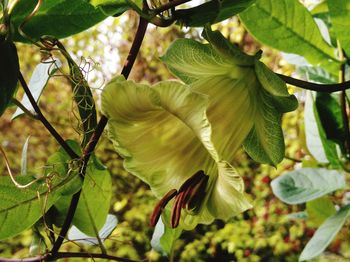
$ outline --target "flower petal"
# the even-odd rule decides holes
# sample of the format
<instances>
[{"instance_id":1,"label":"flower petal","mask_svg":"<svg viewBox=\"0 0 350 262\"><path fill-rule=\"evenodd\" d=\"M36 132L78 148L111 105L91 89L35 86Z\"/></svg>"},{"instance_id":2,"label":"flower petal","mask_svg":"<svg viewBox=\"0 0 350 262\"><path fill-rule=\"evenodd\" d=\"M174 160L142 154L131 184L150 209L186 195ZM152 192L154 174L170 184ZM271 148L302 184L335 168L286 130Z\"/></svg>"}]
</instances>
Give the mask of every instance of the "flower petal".
<instances>
[{"instance_id":1,"label":"flower petal","mask_svg":"<svg viewBox=\"0 0 350 262\"><path fill-rule=\"evenodd\" d=\"M173 58L163 60L174 74L182 79L191 78L191 86L195 91L209 95L210 104L207 115L213 130L213 141L222 159L232 163L235 152L245 139L244 146L248 154L257 162L275 165L284 158L284 141L281 126L281 113L295 110L298 104L295 96L289 94L285 83L262 63L258 61L259 53L254 56L248 56L241 52L224 38L219 32L213 32L207 27L204 33L211 45L204 48L202 44L182 41L182 49L191 48L200 54L204 61L212 66L214 65L211 60L217 60L218 55L224 62L228 59L231 66L231 71L224 70L220 73L217 69L210 71L204 66L198 66L194 72L203 74L196 82L190 70L177 64L176 57L189 64L193 63L188 55L178 46L176 50L169 49L166 56L170 56ZM238 65L246 63L245 67ZM252 62L255 66L249 66Z\"/></svg>"},{"instance_id":2,"label":"flower petal","mask_svg":"<svg viewBox=\"0 0 350 262\"><path fill-rule=\"evenodd\" d=\"M243 212L252 207L247 199L244 194L244 185L243 180L232 166L226 162L222 161L218 163L218 176L212 191L208 199L208 210L213 217L221 219L226 220L234 216Z\"/></svg>"},{"instance_id":3,"label":"flower petal","mask_svg":"<svg viewBox=\"0 0 350 262\"><path fill-rule=\"evenodd\" d=\"M189 230L193 229L198 223L205 224L210 224L216 219L221 219L226 220L234 216L243 212L252 207L244 193L244 185L243 180L232 166L228 163L224 161L221 161L212 166L209 172L209 179L206 197L203 200L203 204L198 213L194 214L185 211L181 218L181 222L180 224L184 229Z\"/></svg>"},{"instance_id":4,"label":"flower petal","mask_svg":"<svg viewBox=\"0 0 350 262\"><path fill-rule=\"evenodd\" d=\"M171 72L186 83L191 83L195 81L209 76L224 75L230 75L234 78L238 78L241 74L242 68L232 66L232 62L228 59L218 55L210 45L206 44L202 44L196 41L189 39L179 39L171 44L166 53L161 59L168 67Z\"/></svg>"},{"instance_id":5,"label":"flower petal","mask_svg":"<svg viewBox=\"0 0 350 262\"><path fill-rule=\"evenodd\" d=\"M210 26L206 26L202 33L203 37L209 42L214 50L223 57L229 57L231 64L235 64L241 66L252 66L259 57L260 59L261 52L257 52L257 56L252 56L248 55L243 52L235 45L230 42L222 35L220 31L212 31Z\"/></svg>"},{"instance_id":6,"label":"flower petal","mask_svg":"<svg viewBox=\"0 0 350 262\"><path fill-rule=\"evenodd\" d=\"M254 126L245 140L243 145L248 154L257 162L270 164L275 166L277 164L284 158L285 148L283 133L281 127L281 120L282 114L277 109L274 103L273 97L263 89L261 87L256 93L254 97L257 101L256 104L257 108L255 117Z\"/></svg>"},{"instance_id":7,"label":"flower petal","mask_svg":"<svg viewBox=\"0 0 350 262\"><path fill-rule=\"evenodd\" d=\"M109 118L108 129L109 135L114 144L117 151L125 158L124 167L150 185L156 196L160 197L173 188L178 189L182 183L200 169L204 170L214 165L217 158L216 150L210 140L211 134L211 128L206 116L206 109L208 102L207 96L192 92L187 86L173 81L163 82L153 87L138 84L118 78L106 86L102 94L102 111Z\"/></svg>"},{"instance_id":8,"label":"flower petal","mask_svg":"<svg viewBox=\"0 0 350 262\"><path fill-rule=\"evenodd\" d=\"M256 79L253 70L249 71L238 80L225 76L217 76L203 79L196 82L191 85L192 89L197 92L205 94L209 96L210 103L207 111L207 115L212 127L212 139L221 158L231 163L238 148L240 148L244 140L253 126L256 107L251 98L251 92L254 91L254 85L256 85Z\"/></svg>"},{"instance_id":9,"label":"flower petal","mask_svg":"<svg viewBox=\"0 0 350 262\"><path fill-rule=\"evenodd\" d=\"M257 60L255 63L255 71L260 82L263 88L272 95L286 97L290 96L285 82L268 68L265 64Z\"/></svg>"}]
</instances>

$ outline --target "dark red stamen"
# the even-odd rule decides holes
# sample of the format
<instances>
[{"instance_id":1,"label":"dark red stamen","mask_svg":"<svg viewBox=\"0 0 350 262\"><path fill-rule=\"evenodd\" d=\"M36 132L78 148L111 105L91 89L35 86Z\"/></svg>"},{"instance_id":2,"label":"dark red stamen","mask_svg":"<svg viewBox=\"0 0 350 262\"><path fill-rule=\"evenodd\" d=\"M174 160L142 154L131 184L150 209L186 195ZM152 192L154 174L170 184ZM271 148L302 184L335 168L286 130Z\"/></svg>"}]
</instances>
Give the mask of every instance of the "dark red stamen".
<instances>
[{"instance_id":1,"label":"dark red stamen","mask_svg":"<svg viewBox=\"0 0 350 262\"><path fill-rule=\"evenodd\" d=\"M158 202L153 211L150 220L150 225L154 228L160 216L168 202L177 195L177 191L176 189L172 189Z\"/></svg>"},{"instance_id":2,"label":"dark red stamen","mask_svg":"<svg viewBox=\"0 0 350 262\"><path fill-rule=\"evenodd\" d=\"M206 176L201 179L201 180L193 189L187 201L186 202L188 211L189 210L194 210L197 206L198 208L198 203L202 200L205 195L205 191L206 187L209 177L207 176Z\"/></svg>"},{"instance_id":3,"label":"dark red stamen","mask_svg":"<svg viewBox=\"0 0 350 262\"><path fill-rule=\"evenodd\" d=\"M183 183L178 192L174 206L172 210L171 219L171 224L172 228L176 228L178 226L181 216L181 209L185 208L190 203L196 203L191 199L199 200L203 198L197 192L205 192L205 187L208 180L208 176L201 170L197 172Z\"/></svg>"},{"instance_id":4,"label":"dark red stamen","mask_svg":"<svg viewBox=\"0 0 350 262\"><path fill-rule=\"evenodd\" d=\"M179 189L179 193L185 190L189 187L194 184L199 180L200 180L202 176L206 176L205 175L204 171L201 170L197 172L185 181Z\"/></svg>"},{"instance_id":5,"label":"dark red stamen","mask_svg":"<svg viewBox=\"0 0 350 262\"><path fill-rule=\"evenodd\" d=\"M181 186L177 192L175 189L170 190L159 202L154 209L153 213L152 213L150 222L151 226L155 226L159 218L165 207L170 200L175 197L175 202L172 209L170 223L172 228L176 228L179 224L181 216L181 209L186 208L193 211L195 209L199 206L205 194L205 190L209 177L203 172L205 171L200 170L193 175L184 182Z\"/></svg>"},{"instance_id":6,"label":"dark red stamen","mask_svg":"<svg viewBox=\"0 0 350 262\"><path fill-rule=\"evenodd\" d=\"M172 210L171 217L171 226L172 228L176 228L178 225L180 220L181 210L181 204L183 196L183 193L181 193L176 196L176 198L175 203Z\"/></svg>"}]
</instances>

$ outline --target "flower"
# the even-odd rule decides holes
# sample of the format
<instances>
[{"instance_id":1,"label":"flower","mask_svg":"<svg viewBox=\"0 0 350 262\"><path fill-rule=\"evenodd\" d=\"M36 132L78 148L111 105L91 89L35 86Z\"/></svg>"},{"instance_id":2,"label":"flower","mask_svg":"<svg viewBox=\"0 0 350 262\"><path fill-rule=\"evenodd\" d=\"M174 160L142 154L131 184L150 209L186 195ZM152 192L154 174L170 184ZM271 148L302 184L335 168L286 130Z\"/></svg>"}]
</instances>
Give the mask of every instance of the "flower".
<instances>
[{"instance_id":1,"label":"flower","mask_svg":"<svg viewBox=\"0 0 350 262\"><path fill-rule=\"evenodd\" d=\"M233 160L238 148L243 144L247 152L258 161L276 165L284 157L284 144L282 131L280 125L281 113L295 108L295 97L288 94L285 84L258 60L259 56L249 56L241 52L228 42L220 34L206 30L210 44L205 45L189 39L181 39L174 42L162 59L173 73L187 84L174 81L165 81L152 86L127 81L120 76L112 80L104 89L102 95L102 111L108 118L108 134L116 149L124 158L124 165L127 170L147 183L157 197L161 199L156 207L150 223L155 224L163 210L172 206L171 218L168 222L172 228L179 225L185 229L191 229L199 223L209 224L216 218L226 220L252 207L244 193L244 182L232 165Z\"/></svg>"}]
</instances>

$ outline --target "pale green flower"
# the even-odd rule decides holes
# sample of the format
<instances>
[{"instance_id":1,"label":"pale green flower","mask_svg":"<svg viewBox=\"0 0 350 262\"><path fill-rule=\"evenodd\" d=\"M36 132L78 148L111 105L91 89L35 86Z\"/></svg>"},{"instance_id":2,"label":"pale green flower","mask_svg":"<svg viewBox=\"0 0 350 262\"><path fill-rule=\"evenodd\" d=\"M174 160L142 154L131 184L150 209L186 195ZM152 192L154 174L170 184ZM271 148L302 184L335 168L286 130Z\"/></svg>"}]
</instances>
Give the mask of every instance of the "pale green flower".
<instances>
[{"instance_id":1,"label":"pale green flower","mask_svg":"<svg viewBox=\"0 0 350 262\"><path fill-rule=\"evenodd\" d=\"M124 158L124 165L127 170L147 183L158 198L162 198L155 210L152 220L153 225L163 209L172 206L170 226L175 227L180 223L181 228L189 229L200 223L210 224L215 218L226 220L252 207L244 194L244 183L232 165L235 153L243 143L248 153L254 158L267 163L276 164L283 158L284 152L283 135L280 126L281 112L291 110L295 105L295 98L289 95L285 85L255 57L245 55L230 45L225 39L218 37L211 42L214 46L201 44L192 40L185 39L177 40L169 49L163 59L173 73L190 85L185 85L175 81L166 81L150 86L127 81L121 77L114 78L105 88L102 94L102 111L108 118L108 133L116 149ZM220 50L223 44L233 49L224 48ZM270 80L274 82L273 86L269 86ZM211 38L216 33L209 32ZM168 203L175 196L175 201Z\"/></svg>"}]
</instances>

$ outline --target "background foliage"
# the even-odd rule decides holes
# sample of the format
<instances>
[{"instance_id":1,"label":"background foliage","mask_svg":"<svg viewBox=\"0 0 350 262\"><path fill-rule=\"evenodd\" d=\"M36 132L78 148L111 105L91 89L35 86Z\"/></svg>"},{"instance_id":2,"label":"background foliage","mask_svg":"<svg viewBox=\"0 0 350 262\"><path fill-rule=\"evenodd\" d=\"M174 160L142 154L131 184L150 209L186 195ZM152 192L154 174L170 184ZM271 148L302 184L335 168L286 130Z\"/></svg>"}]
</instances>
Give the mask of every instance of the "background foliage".
<instances>
[{"instance_id":1,"label":"background foliage","mask_svg":"<svg viewBox=\"0 0 350 262\"><path fill-rule=\"evenodd\" d=\"M300 163L286 159L276 169L254 163L243 152L238 154L237 163L240 172L244 178L246 187L254 200L254 208L225 224L218 222L209 226L201 226L192 232L186 232L176 244L174 259L185 261L209 261L214 258L223 261L235 260L246 261L294 261L314 231L314 226L297 219L289 219L286 214L299 211L294 207L288 206L279 201L272 193L269 184L272 179L287 170L291 170ZM107 166L113 176L113 192L118 192L113 196L111 212L118 217L119 223L106 245L113 255L135 259L142 259L145 255L152 261L162 260L160 254L151 250L150 241L153 231L149 226L148 218L156 201L147 186L135 177L130 175L123 169L121 161L110 144L104 136L96 153ZM105 64L108 60L107 54L119 54L121 62L126 55L137 20L130 12L127 24L121 18L114 22L107 22L65 41L71 51L77 58L89 61L94 69L89 75L94 86L98 89L101 83L96 82L97 75L107 78L120 69L121 65L113 68L100 68L98 63ZM56 144L40 124L25 117L12 122L11 117L14 110L10 110L5 113L0 124L1 144L5 148L15 173L20 172L20 160L17 155L26 139L30 135L28 166L32 172L36 172L45 166L46 158L57 150ZM199 31L173 28L167 29L152 28L146 38L143 48L132 73L131 78L138 81L156 82L171 77L158 58L165 50L171 41L179 37L189 36L199 38ZM70 88L67 82L60 78L49 83L41 102L44 112L64 137L79 137L79 129L73 113L73 101L67 99ZM303 137L302 103L297 111L285 115L283 122L286 140L287 154L292 158L301 159L306 151ZM221 26L221 31L249 53L261 48L241 26L234 17ZM0 241L0 255L18 258L27 256L31 233L30 229L21 235L5 241ZM21 67L28 79L35 65L41 58L36 49L22 44L19 48L20 61L24 61ZM275 52L263 46L265 56L264 59L274 71L287 73L292 70ZM343 232L329 247L329 256L337 257L337 253L350 254L349 244L341 240L350 236ZM84 249L68 242L62 248L68 251ZM4 163L0 162L0 169L2 174L6 172ZM303 98L303 92L297 90L299 96ZM103 33L111 29L106 37ZM54 114L57 109L61 114ZM115 33L114 28L119 28Z\"/></svg>"},{"instance_id":2,"label":"background foliage","mask_svg":"<svg viewBox=\"0 0 350 262\"><path fill-rule=\"evenodd\" d=\"M304 210L303 206L292 206L284 204L271 193L270 181L284 172L301 166L301 158L304 166L313 166L316 160L309 155L305 141L303 115L303 104L306 94L300 90L295 90L300 103L299 109L283 117L283 128L285 135L288 160L284 159L277 169L251 161L244 152L237 154L236 164L245 181L246 187L253 200L254 208L235 218L225 224L219 221L209 226L199 226L196 230L184 233L176 243L175 250L172 255L175 261L296 261L301 251L320 223L312 220L304 221L297 218L290 218L289 214ZM156 200L146 185L123 169L121 160L114 151L111 144L104 135L96 153L112 174L114 193L110 213L115 214L120 222L110 238L106 243L106 247L112 254L133 259L142 259L146 257L151 261L161 261L165 258L151 248L150 241L154 229L148 226L149 217ZM73 53L84 68L89 71L88 75L97 96L103 83L96 79L110 79L111 75L119 71L127 53L137 20L133 12L113 21L109 20L88 31L65 40L66 47ZM16 121L10 121L15 107L4 114L0 123L0 142L6 151L14 174L20 173L20 159L18 155L26 139L30 136L28 165L31 172L36 173L43 169L48 156L57 151L57 145L39 122L32 121L25 116ZM146 37L143 47L130 77L137 81L147 81L151 83L171 78L170 74L158 58L166 49L173 40L179 37L190 37L199 39L200 30L172 27L164 29L152 27ZM50 82L41 101L42 109L64 138L80 138L81 131L73 111L74 107L73 102L69 97L70 87L68 81L61 77L57 77ZM273 71L288 74L293 70L276 52L264 46L259 46L243 28L235 17L220 25L222 33L250 53L254 53L261 47L264 51L263 60ZM0 255L15 258L27 257L32 231L28 230L21 235L0 242ZM328 248L326 254L317 259L327 261L334 259L346 261L350 260L349 227L349 222ZM37 48L19 43L18 48L22 72L27 80L41 57ZM62 249L69 251L85 249L86 247L67 242ZM331 200L340 202L344 196L339 194L334 194ZM6 174L5 164L0 161L0 174ZM99 66L114 63L110 67ZM110 53L115 56L111 60Z\"/></svg>"}]
</instances>

